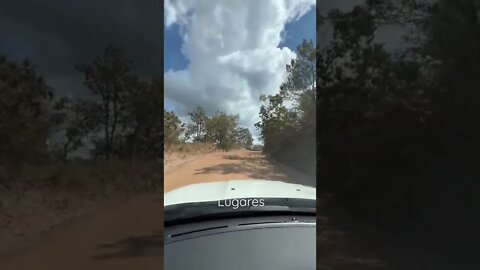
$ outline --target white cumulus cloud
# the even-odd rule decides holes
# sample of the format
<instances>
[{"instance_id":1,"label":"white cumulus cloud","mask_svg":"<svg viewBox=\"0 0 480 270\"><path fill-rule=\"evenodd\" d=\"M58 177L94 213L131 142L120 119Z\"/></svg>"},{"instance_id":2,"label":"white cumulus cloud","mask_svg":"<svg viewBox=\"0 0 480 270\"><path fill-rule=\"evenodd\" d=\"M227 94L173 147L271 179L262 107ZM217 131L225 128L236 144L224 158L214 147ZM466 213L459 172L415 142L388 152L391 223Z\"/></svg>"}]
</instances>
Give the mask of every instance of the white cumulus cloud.
<instances>
[{"instance_id":1,"label":"white cumulus cloud","mask_svg":"<svg viewBox=\"0 0 480 270\"><path fill-rule=\"evenodd\" d=\"M259 120L258 115L260 105L259 96L263 94L273 94L277 92L286 75L285 66L295 57L295 53L287 47L279 48L282 38L284 28L286 24L301 17L315 5L315 0L166 0L165 5L165 24L167 28L178 24L183 42L181 51L189 61L188 68L179 71L168 70L164 73L165 99L175 106L176 113L183 118L197 106L203 106L210 114L218 110L240 115L240 123L251 130L257 140L258 134L253 125Z\"/></svg>"}]
</instances>

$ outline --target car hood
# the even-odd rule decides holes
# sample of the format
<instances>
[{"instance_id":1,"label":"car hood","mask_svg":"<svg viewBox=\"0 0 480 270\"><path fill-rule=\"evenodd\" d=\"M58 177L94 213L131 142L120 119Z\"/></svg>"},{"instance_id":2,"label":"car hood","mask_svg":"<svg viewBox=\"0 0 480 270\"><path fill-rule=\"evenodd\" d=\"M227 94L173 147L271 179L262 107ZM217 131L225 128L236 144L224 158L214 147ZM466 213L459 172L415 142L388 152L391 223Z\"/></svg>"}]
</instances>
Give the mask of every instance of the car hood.
<instances>
[{"instance_id":1,"label":"car hood","mask_svg":"<svg viewBox=\"0 0 480 270\"><path fill-rule=\"evenodd\" d=\"M276 180L252 179L247 180L236 180L209 182L188 185L171 191L164 194L164 206L188 203L217 201L240 198L284 198L307 199L316 200L316 188L297 184L288 183Z\"/></svg>"}]
</instances>

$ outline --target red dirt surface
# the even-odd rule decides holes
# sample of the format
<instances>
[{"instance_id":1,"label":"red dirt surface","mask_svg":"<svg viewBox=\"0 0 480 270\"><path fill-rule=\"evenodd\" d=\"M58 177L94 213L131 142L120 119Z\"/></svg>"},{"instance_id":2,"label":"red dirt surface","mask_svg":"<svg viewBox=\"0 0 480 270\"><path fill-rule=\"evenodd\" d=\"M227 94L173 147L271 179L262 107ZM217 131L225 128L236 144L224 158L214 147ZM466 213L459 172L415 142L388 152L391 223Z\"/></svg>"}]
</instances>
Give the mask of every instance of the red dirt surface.
<instances>
[{"instance_id":1,"label":"red dirt surface","mask_svg":"<svg viewBox=\"0 0 480 270\"><path fill-rule=\"evenodd\" d=\"M167 171L164 176L164 193L186 185L197 183L215 181L222 181L236 179L262 179L287 181L289 179L286 174L268 160L261 152L244 150L236 150L225 152L216 152L205 155L192 161L179 166L172 171Z\"/></svg>"},{"instance_id":2,"label":"red dirt surface","mask_svg":"<svg viewBox=\"0 0 480 270\"><path fill-rule=\"evenodd\" d=\"M163 219L162 215L163 207L163 195L141 195L114 207L109 207L89 216L74 221L52 232L45 240L38 243L28 250L2 261L0 269L5 270L77 270L97 269L101 270L153 269L157 270L163 268Z\"/></svg>"}]
</instances>

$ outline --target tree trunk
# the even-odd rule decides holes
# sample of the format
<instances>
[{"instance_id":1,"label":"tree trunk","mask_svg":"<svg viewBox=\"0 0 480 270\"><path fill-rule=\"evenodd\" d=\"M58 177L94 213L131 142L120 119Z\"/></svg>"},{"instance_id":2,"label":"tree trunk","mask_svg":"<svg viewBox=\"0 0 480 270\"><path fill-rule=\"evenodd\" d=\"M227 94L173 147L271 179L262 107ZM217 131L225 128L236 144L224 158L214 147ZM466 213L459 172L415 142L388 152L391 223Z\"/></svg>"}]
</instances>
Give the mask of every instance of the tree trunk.
<instances>
[{"instance_id":1,"label":"tree trunk","mask_svg":"<svg viewBox=\"0 0 480 270\"><path fill-rule=\"evenodd\" d=\"M118 112L116 96L113 101L113 115L112 126L110 136L110 144L109 142L110 148L115 147L115 135L118 118Z\"/></svg>"},{"instance_id":2,"label":"tree trunk","mask_svg":"<svg viewBox=\"0 0 480 270\"><path fill-rule=\"evenodd\" d=\"M107 84L106 89L106 91L104 100L105 116L105 150L104 148L105 153L105 157L108 162L110 159L110 131L109 133L110 123L109 119L110 115L110 94L109 87Z\"/></svg>"}]
</instances>

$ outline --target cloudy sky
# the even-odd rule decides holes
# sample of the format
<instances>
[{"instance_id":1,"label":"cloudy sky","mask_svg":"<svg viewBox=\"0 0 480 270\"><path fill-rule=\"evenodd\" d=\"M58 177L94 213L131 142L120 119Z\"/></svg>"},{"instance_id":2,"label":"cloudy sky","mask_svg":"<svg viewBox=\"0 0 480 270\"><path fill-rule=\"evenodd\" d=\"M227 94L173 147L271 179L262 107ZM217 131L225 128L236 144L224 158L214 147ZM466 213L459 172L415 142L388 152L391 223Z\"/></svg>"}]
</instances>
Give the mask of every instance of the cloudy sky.
<instances>
[{"instance_id":1,"label":"cloudy sky","mask_svg":"<svg viewBox=\"0 0 480 270\"><path fill-rule=\"evenodd\" d=\"M285 67L295 56L295 48L305 39L315 41L316 24L315 0L240 0L165 0L164 65L165 105L166 110L174 110L183 120L187 119L187 112L191 111L197 106L203 106L210 114L218 110L240 115L240 124L250 129L255 138L259 138L254 126L257 121L260 104L259 99L260 94L276 94L286 74Z\"/></svg>"},{"instance_id":2,"label":"cloudy sky","mask_svg":"<svg viewBox=\"0 0 480 270\"><path fill-rule=\"evenodd\" d=\"M100 54L109 43L124 49L129 57L134 61L136 74L147 78L161 73L161 42L162 6L161 1L155 0L90 0L76 1L54 0L0 0L0 54L6 54L10 59L21 60L28 57L57 93L75 96L84 94L86 90L82 86L82 77L74 68L77 63L89 63L95 57Z\"/></svg>"}]
</instances>

